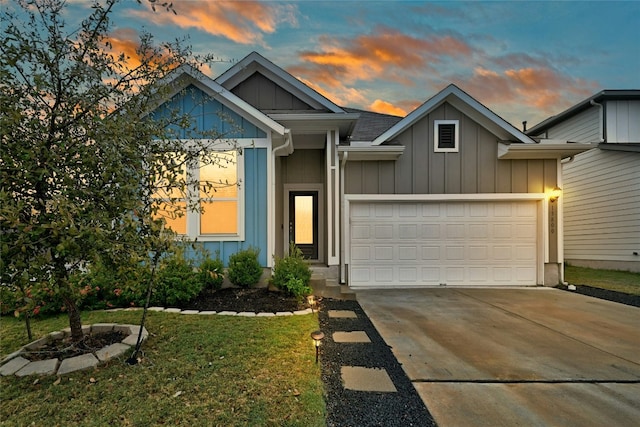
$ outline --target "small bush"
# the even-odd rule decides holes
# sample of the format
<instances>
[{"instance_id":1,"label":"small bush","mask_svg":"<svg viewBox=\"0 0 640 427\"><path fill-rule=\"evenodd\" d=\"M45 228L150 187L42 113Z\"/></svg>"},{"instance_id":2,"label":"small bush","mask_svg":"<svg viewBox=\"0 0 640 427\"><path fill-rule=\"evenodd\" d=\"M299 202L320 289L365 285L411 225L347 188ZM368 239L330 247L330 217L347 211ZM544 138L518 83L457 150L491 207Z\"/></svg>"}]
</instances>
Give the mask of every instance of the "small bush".
<instances>
[{"instance_id":1,"label":"small bush","mask_svg":"<svg viewBox=\"0 0 640 427\"><path fill-rule=\"evenodd\" d=\"M227 273L229 280L233 285L245 288L251 287L258 283L262 274L262 268L258 260L259 249L254 248L250 248L238 252L230 256Z\"/></svg>"},{"instance_id":2,"label":"small bush","mask_svg":"<svg viewBox=\"0 0 640 427\"><path fill-rule=\"evenodd\" d=\"M309 282L311 277L311 271L307 263L304 259L301 250L292 243L289 250L289 255L283 258L276 257L272 276L270 280L271 284L293 296L300 298L313 292L309 286Z\"/></svg>"},{"instance_id":3,"label":"small bush","mask_svg":"<svg viewBox=\"0 0 640 427\"><path fill-rule=\"evenodd\" d=\"M199 294L203 288L203 284L195 273L192 262L184 258L183 254L176 254L164 260L158 273L157 282L152 294L151 305L172 306L184 302L188 302Z\"/></svg>"},{"instance_id":4,"label":"small bush","mask_svg":"<svg viewBox=\"0 0 640 427\"><path fill-rule=\"evenodd\" d=\"M202 261L199 267L198 277L204 288L217 290L221 288L224 280L224 266L222 260L217 256L215 259L207 258Z\"/></svg>"}]
</instances>

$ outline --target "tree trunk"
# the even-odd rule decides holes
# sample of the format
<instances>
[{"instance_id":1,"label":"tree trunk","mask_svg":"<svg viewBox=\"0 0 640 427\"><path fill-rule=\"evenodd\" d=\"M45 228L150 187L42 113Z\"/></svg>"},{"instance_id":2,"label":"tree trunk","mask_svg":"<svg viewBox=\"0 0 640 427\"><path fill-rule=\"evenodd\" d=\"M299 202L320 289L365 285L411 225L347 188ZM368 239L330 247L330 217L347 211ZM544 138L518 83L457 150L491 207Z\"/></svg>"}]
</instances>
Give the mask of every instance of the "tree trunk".
<instances>
[{"instance_id":1,"label":"tree trunk","mask_svg":"<svg viewBox=\"0 0 640 427\"><path fill-rule=\"evenodd\" d=\"M63 299L68 316L69 320L69 324L71 331L71 338L74 343L80 342L84 337L81 320L80 313L75 303L70 297L64 296Z\"/></svg>"},{"instance_id":2,"label":"tree trunk","mask_svg":"<svg viewBox=\"0 0 640 427\"><path fill-rule=\"evenodd\" d=\"M25 313L25 322L28 338L29 342L31 342L33 340L30 322L30 314L28 310Z\"/></svg>"}]
</instances>

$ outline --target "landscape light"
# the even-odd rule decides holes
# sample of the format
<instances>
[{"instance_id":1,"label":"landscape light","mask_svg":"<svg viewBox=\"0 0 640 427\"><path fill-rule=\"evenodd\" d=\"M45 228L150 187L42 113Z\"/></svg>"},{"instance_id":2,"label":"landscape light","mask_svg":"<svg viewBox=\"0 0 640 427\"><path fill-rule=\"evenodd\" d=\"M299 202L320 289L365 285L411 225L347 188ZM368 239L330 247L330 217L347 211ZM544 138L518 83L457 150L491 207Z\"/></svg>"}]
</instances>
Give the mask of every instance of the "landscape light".
<instances>
[{"instance_id":1,"label":"landscape light","mask_svg":"<svg viewBox=\"0 0 640 427\"><path fill-rule=\"evenodd\" d=\"M322 331L318 330L311 333L311 338L313 339L316 352L316 365L318 362L319 347L321 342L321 341L324 337L324 333Z\"/></svg>"}]
</instances>

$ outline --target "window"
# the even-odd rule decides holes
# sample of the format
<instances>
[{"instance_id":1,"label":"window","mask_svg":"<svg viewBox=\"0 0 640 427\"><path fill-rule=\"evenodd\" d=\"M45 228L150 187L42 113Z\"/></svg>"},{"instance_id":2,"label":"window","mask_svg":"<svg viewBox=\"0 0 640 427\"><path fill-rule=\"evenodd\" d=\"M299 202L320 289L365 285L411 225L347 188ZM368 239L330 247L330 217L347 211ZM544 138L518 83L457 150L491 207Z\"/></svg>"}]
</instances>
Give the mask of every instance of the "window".
<instances>
[{"instance_id":1,"label":"window","mask_svg":"<svg viewBox=\"0 0 640 427\"><path fill-rule=\"evenodd\" d=\"M200 200L199 235L226 234L238 234L238 174L237 161L238 153L234 151L220 153L213 164L200 165L199 172L200 192L199 196Z\"/></svg>"},{"instance_id":2,"label":"window","mask_svg":"<svg viewBox=\"0 0 640 427\"><path fill-rule=\"evenodd\" d=\"M201 240L237 240L241 238L241 201L242 189L239 184L242 180L243 166L243 156L236 151L224 151L216 154L214 162L201 163L184 167L183 178L187 176L197 178L198 188L182 191L177 189L163 190L156 193L160 206L158 215L164 217L168 226L177 233L192 238L197 238ZM196 205L200 209L189 209Z\"/></svg>"},{"instance_id":3,"label":"window","mask_svg":"<svg viewBox=\"0 0 640 427\"><path fill-rule=\"evenodd\" d=\"M434 120L434 152L459 152L459 120Z\"/></svg>"}]
</instances>

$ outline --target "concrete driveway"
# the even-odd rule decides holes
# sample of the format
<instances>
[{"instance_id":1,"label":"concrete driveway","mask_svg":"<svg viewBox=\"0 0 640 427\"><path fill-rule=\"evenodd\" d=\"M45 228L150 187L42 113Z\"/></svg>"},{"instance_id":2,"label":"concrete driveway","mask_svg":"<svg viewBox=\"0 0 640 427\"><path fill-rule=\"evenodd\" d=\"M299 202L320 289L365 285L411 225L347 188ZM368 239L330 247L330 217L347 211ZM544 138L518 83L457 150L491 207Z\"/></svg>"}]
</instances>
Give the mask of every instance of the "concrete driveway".
<instances>
[{"instance_id":1,"label":"concrete driveway","mask_svg":"<svg viewBox=\"0 0 640 427\"><path fill-rule=\"evenodd\" d=\"M468 426L640 426L640 308L633 307L549 288L521 289L435 289L374 290L358 291L357 300L394 353L440 427Z\"/></svg>"}]
</instances>

